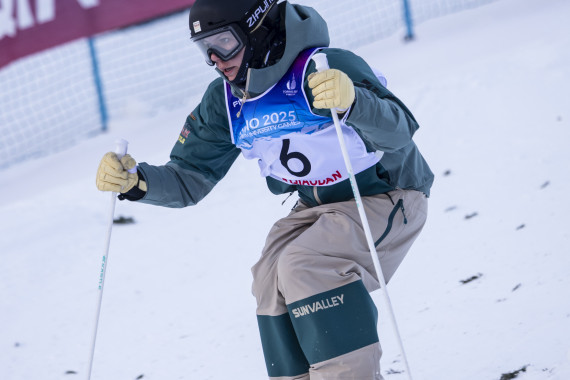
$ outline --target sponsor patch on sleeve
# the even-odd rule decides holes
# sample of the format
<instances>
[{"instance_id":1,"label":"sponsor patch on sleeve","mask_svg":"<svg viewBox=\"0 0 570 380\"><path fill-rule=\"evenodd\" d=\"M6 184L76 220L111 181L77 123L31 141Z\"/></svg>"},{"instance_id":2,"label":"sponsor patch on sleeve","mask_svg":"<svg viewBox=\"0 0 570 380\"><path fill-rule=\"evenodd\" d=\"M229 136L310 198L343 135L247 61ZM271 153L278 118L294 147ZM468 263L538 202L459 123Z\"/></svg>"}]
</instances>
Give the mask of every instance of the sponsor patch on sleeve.
<instances>
[{"instance_id":1,"label":"sponsor patch on sleeve","mask_svg":"<svg viewBox=\"0 0 570 380\"><path fill-rule=\"evenodd\" d=\"M184 144L190 133L190 129L185 125L180 133L178 140L180 143Z\"/></svg>"}]
</instances>

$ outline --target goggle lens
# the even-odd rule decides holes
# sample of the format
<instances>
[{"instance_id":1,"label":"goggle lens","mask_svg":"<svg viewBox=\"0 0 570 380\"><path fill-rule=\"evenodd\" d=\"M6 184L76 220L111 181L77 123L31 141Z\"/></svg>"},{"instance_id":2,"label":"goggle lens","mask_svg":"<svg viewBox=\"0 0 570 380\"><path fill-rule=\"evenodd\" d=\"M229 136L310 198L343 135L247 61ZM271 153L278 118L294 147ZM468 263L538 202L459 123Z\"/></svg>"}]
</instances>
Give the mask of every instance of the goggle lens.
<instances>
[{"instance_id":1,"label":"goggle lens","mask_svg":"<svg viewBox=\"0 0 570 380\"><path fill-rule=\"evenodd\" d=\"M229 60L238 54L244 46L243 42L238 37L238 36L232 28L221 31L214 31L213 33L194 41L199 49L205 57L208 64L213 65L210 57L212 53L225 61Z\"/></svg>"}]
</instances>

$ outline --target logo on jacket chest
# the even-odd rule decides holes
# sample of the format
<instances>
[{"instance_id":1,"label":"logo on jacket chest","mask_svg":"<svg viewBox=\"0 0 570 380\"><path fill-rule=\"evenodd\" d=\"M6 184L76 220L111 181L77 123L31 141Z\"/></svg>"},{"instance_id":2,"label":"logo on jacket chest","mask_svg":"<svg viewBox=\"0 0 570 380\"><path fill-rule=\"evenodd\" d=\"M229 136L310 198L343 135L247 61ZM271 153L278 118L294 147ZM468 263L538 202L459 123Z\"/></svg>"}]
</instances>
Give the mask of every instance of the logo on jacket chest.
<instances>
[{"instance_id":1,"label":"logo on jacket chest","mask_svg":"<svg viewBox=\"0 0 570 380\"><path fill-rule=\"evenodd\" d=\"M285 83L285 89L283 90L283 94L287 96L295 96L298 92L299 91L297 87L297 81L294 74L293 74L289 80Z\"/></svg>"}]
</instances>

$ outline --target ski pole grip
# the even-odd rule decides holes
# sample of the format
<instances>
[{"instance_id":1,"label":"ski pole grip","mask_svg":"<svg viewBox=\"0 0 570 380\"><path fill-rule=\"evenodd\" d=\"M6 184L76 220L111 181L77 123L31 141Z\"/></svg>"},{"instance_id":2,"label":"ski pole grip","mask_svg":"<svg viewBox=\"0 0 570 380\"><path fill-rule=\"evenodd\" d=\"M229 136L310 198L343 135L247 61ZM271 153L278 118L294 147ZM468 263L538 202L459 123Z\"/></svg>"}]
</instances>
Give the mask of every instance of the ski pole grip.
<instances>
[{"instance_id":1,"label":"ski pole grip","mask_svg":"<svg viewBox=\"0 0 570 380\"><path fill-rule=\"evenodd\" d=\"M126 155L128 146L128 142L126 140L122 139L117 139L115 142L115 147L114 152L117 156L119 159Z\"/></svg>"},{"instance_id":2,"label":"ski pole grip","mask_svg":"<svg viewBox=\"0 0 570 380\"><path fill-rule=\"evenodd\" d=\"M122 157L126 155L128 146L128 141L127 141L123 139L117 139L115 142L115 147L114 152L120 160ZM129 173L135 173L137 172L137 168L136 166L133 168L128 170Z\"/></svg>"},{"instance_id":3,"label":"ski pole grip","mask_svg":"<svg viewBox=\"0 0 570 380\"><path fill-rule=\"evenodd\" d=\"M326 54L322 53L318 53L313 55L312 59L315 63L316 67L316 70L319 72L329 69L328 59L327 58Z\"/></svg>"}]
</instances>

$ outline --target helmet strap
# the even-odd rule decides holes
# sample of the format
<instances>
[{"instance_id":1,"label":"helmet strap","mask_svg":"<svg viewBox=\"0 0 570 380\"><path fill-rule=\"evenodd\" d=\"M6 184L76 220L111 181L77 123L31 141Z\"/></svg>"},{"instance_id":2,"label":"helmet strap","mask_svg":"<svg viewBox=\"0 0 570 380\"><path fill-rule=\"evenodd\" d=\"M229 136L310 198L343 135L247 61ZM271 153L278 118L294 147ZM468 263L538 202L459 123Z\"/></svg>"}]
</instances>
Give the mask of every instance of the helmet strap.
<instances>
[{"instance_id":1,"label":"helmet strap","mask_svg":"<svg viewBox=\"0 0 570 380\"><path fill-rule=\"evenodd\" d=\"M243 59L235 79L231 82L239 87L244 87L246 83L248 69L252 68L257 69L265 67L268 63L267 59L278 35L280 27L280 21L276 22L278 10L275 6L279 1L275 1L270 4L268 9L253 29L247 32L245 27L246 21L245 19L240 23L247 36L247 40ZM271 14L273 16L266 17Z\"/></svg>"},{"instance_id":2,"label":"helmet strap","mask_svg":"<svg viewBox=\"0 0 570 380\"><path fill-rule=\"evenodd\" d=\"M235 79L229 82L241 88L244 88L247 78L247 71L251 66L251 62L253 55L253 49L250 43L248 42L245 47L244 55L242 61Z\"/></svg>"},{"instance_id":3,"label":"helmet strap","mask_svg":"<svg viewBox=\"0 0 570 380\"><path fill-rule=\"evenodd\" d=\"M270 53L271 47L278 32L276 28L272 28L268 29L267 27L263 26L250 36L250 40L253 47L253 54L251 62L251 67L256 69L265 67L266 66L268 54Z\"/></svg>"},{"instance_id":4,"label":"helmet strap","mask_svg":"<svg viewBox=\"0 0 570 380\"><path fill-rule=\"evenodd\" d=\"M252 35L248 36L248 40L245 47L244 55L242 62L235 79L231 82L239 87L244 87L247 79L247 72L249 68L254 68L256 69L263 68L267 62L267 57L271 47L273 40L277 34L277 30L274 28L269 29L263 25L262 27L257 29Z\"/></svg>"}]
</instances>

